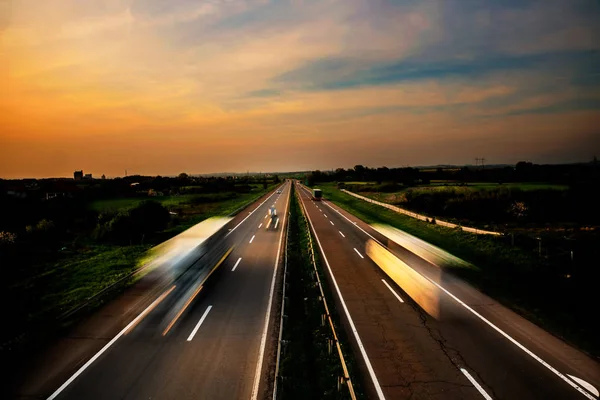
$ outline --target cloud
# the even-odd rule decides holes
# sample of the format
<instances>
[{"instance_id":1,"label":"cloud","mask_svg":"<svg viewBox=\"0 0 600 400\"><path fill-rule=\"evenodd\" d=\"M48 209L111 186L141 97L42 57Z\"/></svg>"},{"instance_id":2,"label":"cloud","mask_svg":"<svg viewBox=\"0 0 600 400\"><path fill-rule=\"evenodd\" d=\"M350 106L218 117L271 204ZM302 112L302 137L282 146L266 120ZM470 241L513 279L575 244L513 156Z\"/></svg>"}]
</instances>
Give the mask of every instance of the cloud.
<instances>
[{"instance_id":1,"label":"cloud","mask_svg":"<svg viewBox=\"0 0 600 400\"><path fill-rule=\"evenodd\" d=\"M207 1L177 0L58 0L51 2L0 0L0 55L8 62L0 64L0 84L7 89L0 94L2 136L10 139L14 155L27 150L27 141L56 137L56 145L73 142L79 150L81 133L130 146L143 138L149 143L140 155L156 157L162 147L181 152L195 146L216 153L235 149L236 157L259 166L261 157L275 149L294 148L295 165L303 165L311 146L335 146L342 154L333 158L340 162L365 155L365 165L381 158L390 164L401 158L447 157L457 160L475 151L509 159L511 142L523 153L555 155L544 135L556 135L553 146L570 144L569 154L583 154L591 142L593 115L599 108L600 79L599 4L591 0L509 0L500 2L489 0L308 0L298 1L239 0ZM268 142L252 159L243 156L250 143ZM364 152L358 149L366 134L370 136ZM314 164L327 157L319 152ZM19 158L13 156L14 168L18 170ZM484 137L491 145L474 142ZM99 153L111 151L99 145ZM446 149L453 143L461 144L451 150ZM169 139L180 143L169 147Z\"/></svg>"}]
</instances>

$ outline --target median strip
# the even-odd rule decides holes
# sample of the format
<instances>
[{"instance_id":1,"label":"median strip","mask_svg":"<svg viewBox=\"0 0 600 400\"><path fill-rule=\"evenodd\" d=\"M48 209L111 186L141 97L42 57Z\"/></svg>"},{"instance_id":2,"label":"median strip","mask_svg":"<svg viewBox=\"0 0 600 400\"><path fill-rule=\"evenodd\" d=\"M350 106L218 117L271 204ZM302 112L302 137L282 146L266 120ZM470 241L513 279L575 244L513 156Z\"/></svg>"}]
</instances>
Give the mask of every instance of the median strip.
<instances>
[{"instance_id":1,"label":"median strip","mask_svg":"<svg viewBox=\"0 0 600 400\"><path fill-rule=\"evenodd\" d=\"M338 336L338 316L335 309L329 303L331 294L326 282L321 278L322 272L318 256L314 250L309 225L300 203L299 191L295 191L297 195L292 198L286 258L286 273L282 311L282 327L278 350L278 363L276 369L273 399L302 397L307 398L332 399L355 399L363 396L354 379L355 364L350 354L345 353L349 346L345 339Z\"/></svg>"}]
</instances>

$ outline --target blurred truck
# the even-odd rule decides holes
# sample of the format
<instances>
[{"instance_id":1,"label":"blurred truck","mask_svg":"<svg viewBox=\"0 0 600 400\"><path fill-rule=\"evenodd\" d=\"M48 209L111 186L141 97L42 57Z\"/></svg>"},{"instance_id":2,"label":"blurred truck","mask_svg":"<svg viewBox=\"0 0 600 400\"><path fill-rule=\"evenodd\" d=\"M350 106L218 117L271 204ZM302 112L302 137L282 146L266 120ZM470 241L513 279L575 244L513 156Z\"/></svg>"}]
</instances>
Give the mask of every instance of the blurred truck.
<instances>
[{"instance_id":1,"label":"blurred truck","mask_svg":"<svg viewBox=\"0 0 600 400\"><path fill-rule=\"evenodd\" d=\"M312 200L319 201L321 200L322 196L322 192L320 189L316 189L316 188L312 190Z\"/></svg>"}]
</instances>

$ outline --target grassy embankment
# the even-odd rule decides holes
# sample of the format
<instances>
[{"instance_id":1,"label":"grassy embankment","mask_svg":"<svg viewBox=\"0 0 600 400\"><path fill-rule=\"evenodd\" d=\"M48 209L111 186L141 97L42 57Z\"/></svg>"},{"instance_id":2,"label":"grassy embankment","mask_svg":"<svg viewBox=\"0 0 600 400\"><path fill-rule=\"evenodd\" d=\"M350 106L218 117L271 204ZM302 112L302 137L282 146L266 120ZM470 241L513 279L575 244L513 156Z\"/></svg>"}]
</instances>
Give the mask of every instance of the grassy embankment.
<instances>
[{"instance_id":1,"label":"grassy embankment","mask_svg":"<svg viewBox=\"0 0 600 400\"><path fill-rule=\"evenodd\" d=\"M5 292L6 298L20 305L12 320L11 329L5 330L0 344L0 348L10 347L29 338L32 330L40 331L45 334L47 329L55 329L58 321L64 326L77 320L77 316L61 319L64 314L76 307L97 293L130 274L142 265L148 251L152 246L170 238L199 222L209 217L229 215L276 186L271 184L266 191L261 187L246 193L223 193L156 197L156 199L168 208L181 211L178 223L158 233L142 244L121 245L106 243L97 243L89 237L78 237L76 245L68 245L52 259L37 265L10 285ZM144 199L134 198L99 201L91 204L91 208L100 212L118 212L134 207ZM116 291L107 294L102 300L105 301L135 282L127 279ZM36 295L30 296L33 291Z\"/></svg>"},{"instance_id":2,"label":"grassy embankment","mask_svg":"<svg viewBox=\"0 0 600 400\"><path fill-rule=\"evenodd\" d=\"M540 190L556 190L560 191L567 190L568 186L564 185L543 183L506 183L502 184L494 183L469 183L462 187L459 182L437 181L433 181L428 185L422 185L414 187L405 187L393 192L382 192L377 190L378 185L373 182L346 182L349 190L354 191L352 185L359 189L359 194L380 201L401 206L402 200L409 190L416 195L423 193L434 192L452 192L459 195L475 191L500 189L507 190L533 191Z\"/></svg>"},{"instance_id":3,"label":"grassy embankment","mask_svg":"<svg viewBox=\"0 0 600 400\"><path fill-rule=\"evenodd\" d=\"M507 245L505 240L489 236L468 234L455 229L450 229L420 221L353 197L340 191L335 184L319 184L325 197L368 223L382 223L392 225L441 248L473 264L476 268L447 268L455 275L459 276L538 325L597 357L600 353L600 344L597 339L597 330L593 319L595 304L590 290L582 290L583 286L588 289L589 283L545 270L536 252L528 252L514 246Z\"/></svg>"},{"instance_id":4,"label":"grassy embankment","mask_svg":"<svg viewBox=\"0 0 600 400\"><path fill-rule=\"evenodd\" d=\"M287 246L288 258L287 274L286 305L283 333L284 342L279 375L283 377L279 382L278 397L285 399L349 399L349 392L345 383L338 388L338 379L344 375L334 343L329 352L329 340L333 337L328 323L322 324L322 317L324 310L316 280L309 250L309 232L297 198L292 196L290 208L291 213ZM333 298L329 289L317 254L315 254L320 278L328 303L344 355L357 396L362 397L358 383L355 379L355 367L352 356L348 352L349 346L344 334L338 327L338 318L334 308Z\"/></svg>"}]
</instances>

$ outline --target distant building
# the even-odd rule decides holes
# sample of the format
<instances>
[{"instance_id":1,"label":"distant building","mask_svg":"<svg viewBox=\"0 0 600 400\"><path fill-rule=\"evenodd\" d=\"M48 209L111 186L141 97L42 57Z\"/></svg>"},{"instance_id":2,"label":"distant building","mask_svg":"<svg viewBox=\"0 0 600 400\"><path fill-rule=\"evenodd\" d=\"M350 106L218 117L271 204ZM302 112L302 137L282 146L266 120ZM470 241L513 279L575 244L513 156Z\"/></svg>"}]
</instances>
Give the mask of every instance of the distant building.
<instances>
[{"instance_id":1,"label":"distant building","mask_svg":"<svg viewBox=\"0 0 600 400\"><path fill-rule=\"evenodd\" d=\"M92 174L85 174L83 178L83 179L88 180L89 180L93 179Z\"/></svg>"},{"instance_id":2,"label":"distant building","mask_svg":"<svg viewBox=\"0 0 600 400\"><path fill-rule=\"evenodd\" d=\"M75 171L74 174L74 180L82 180L83 178L83 170L79 170L81 171Z\"/></svg>"}]
</instances>

